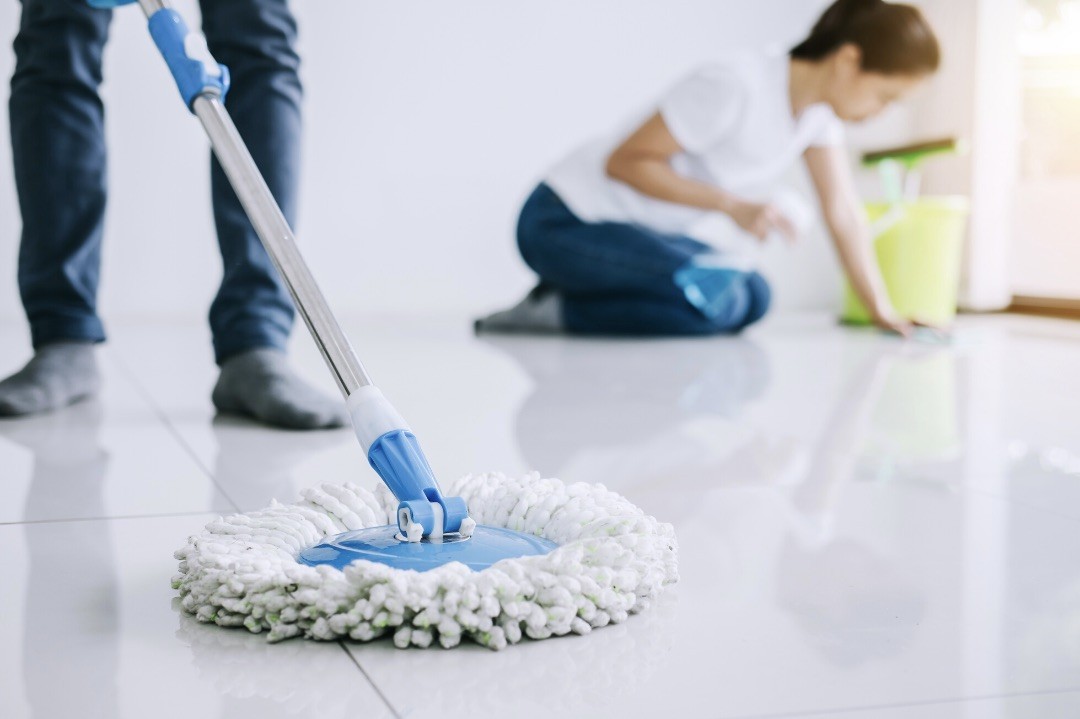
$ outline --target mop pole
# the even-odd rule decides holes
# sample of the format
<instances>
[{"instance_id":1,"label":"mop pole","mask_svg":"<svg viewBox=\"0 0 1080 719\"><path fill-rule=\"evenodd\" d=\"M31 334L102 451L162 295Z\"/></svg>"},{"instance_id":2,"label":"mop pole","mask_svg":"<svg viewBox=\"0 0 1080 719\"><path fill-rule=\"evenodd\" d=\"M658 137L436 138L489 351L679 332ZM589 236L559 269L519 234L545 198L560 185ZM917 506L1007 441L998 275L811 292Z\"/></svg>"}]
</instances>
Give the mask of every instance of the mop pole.
<instances>
[{"instance_id":1,"label":"mop pole","mask_svg":"<svg viewBox=\"0 0 1080 719\"><path fill-rule=\"evenodd\" d=\"M198 82L197 93L189 102L190 109L198 117L210 140L214 152L242 205L295 302L338 386L347 399L360 388L374 384L347 339L297 247L293 233L223 105L228 81L221 66L212 62L208 52L195 52L194 47L206 47L195 40L185 40L185 53L204 55L189 58L190 62L203 64L207 77L191 77ZM163 0L138 0L149 21L170 5ZM175 26L177 17L160 16ZM196 34L186 33L183 37L199 38ZM164 22L158 21L159 26L166 27Z\"/></svg>"},{"instance_id":2,"label":"mop pole","mask_svg":"<svg viewBox=\"0 0 1080 719\"><path fill-rule=\"evenodd\" d=\"M293 233L223 104L230 84L228 69L214 61L201 34L190 31L179 14L164 0L137 0L147 18L150 32L172 73L186 105L203 125L214 152L262 243L283 280L297 308L346 401L356 434L372 465L399 500L398 521L402 536L410 541L461 531L468 535L472 527L464 500L458 497L443 497L430 467L407 423L375 386L336 319L299 250ZM100 0L96 4L117 4Z\"/></svg>"}]
</instances>

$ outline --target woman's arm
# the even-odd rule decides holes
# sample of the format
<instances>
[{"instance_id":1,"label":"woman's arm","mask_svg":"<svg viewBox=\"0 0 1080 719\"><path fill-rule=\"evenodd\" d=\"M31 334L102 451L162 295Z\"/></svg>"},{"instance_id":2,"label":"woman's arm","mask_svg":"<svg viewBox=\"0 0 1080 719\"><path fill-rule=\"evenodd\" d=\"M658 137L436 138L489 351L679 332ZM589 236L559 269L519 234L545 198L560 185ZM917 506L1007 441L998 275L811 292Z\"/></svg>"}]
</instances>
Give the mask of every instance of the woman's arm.
<instances>
[{"instance_id":1,"label":"woman's arm","mask_svg":"<svg viewBox=\"0 0 1080 719\"><path fill-rule=\"evenodd\" d=\"M775 229L794 240L795 229L787 218L773 206L746 202L716 187L682 176L671 167L670 159L683 151L669 129L660 113L655 113L636 131L612 152L606 164L607 175L630 186L642 194L665 201L730 215L744 230L762 239Z\"/></svg>"},{"instance_id":2,"label":"woman's arm","mask_svg":"<svg viewBox=\"0 0 1080 719\"><path fill-rule=\"evenodd\" d=\"M916 324L900 317L891 304L877 263L869 228L860 209L859 200L848 165L845 151L837 147L811 147L805 151L804 157L819 198L823 214L830 231L844 269L857 295L869 311L874 322L885 329L908 335Z\"/></svg>"}]
</instances>

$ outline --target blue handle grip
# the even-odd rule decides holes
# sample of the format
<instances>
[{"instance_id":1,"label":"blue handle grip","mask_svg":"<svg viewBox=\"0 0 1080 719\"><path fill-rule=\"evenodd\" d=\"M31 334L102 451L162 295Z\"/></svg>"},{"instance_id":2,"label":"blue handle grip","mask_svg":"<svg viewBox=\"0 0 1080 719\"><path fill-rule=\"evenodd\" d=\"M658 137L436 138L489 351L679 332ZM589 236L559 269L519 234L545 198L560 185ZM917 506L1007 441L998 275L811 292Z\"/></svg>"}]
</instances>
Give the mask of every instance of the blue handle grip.
<instances>
[{"instance_id":1,"label":"blue handle grip","mask_svg":"<svg viewBox=\"0 0 1080 719\"><path fill-rule=\"evenodd\" d=\"M148 20L148 27L153 39L171 72L186 106L191 110L195 99L201 95L211 95L224 99L231 83L228 68L217 63L210 54L202 35L190 32L181 15L172 9L164 8L153 13ZM111 9L137 0L86 0L90 6L100 9Z\"/></svg>"},{"instance_id":2,"label":"blue handle grip","mask_svg":"<svg viewBox=\"0 0 1080 719\"><path fill-rule=\"evenodd\" d=\"M204 38L199 34L191 33L180 14L170 9L163 9L154 13L149 19L148 24L151 35L171 71L186 106L191 109L195 99L201 95L213 95L224 99L230 85L230 76L227 68L216 63L206 47Z\"/></svg>"}]
</instances>

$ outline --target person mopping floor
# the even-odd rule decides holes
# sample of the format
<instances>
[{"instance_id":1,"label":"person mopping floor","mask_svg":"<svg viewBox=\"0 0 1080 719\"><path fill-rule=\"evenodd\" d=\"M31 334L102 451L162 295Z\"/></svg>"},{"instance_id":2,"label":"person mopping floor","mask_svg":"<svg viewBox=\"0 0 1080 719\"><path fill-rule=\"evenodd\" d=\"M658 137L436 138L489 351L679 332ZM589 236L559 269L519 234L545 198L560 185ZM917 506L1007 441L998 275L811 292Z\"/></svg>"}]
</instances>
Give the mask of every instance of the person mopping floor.
<instances>
[{"instance_id":1,"label":"person mopping floor","mask_svg":"<svg viewBox=\"0 0 1080 719\"><path fill-rule=\"evenodd\" d=\"M875 115L937 71L940 49L931 27L915 7L876 0L837 0L817 22L808 38L787 54L758 52L696 71L669 90L644 122L635 124L631 132L589 144L558 164L527 200L520 215L516 237L523 260L539 275L540 283L517 306L476 321L477 331L524 331L622 335L704 335L739 331L765 316L772 296L767 281L737 253L719 251L692 235L694 226L713 213L727 215L753 243L779 236L796 239L800 212L777 195L780 181L802 155L813 181L823 213L847 275L879 327L907 335L916 324L897 315L886 294L843 146L843 121L862 121Z\"/></svg>"},{"instance_id":2,"label":"person mopping floor","mask_svg":"<svg viewBox=\"0 0 1080 719\"><path fill-rule=\"evenodd\" d=\"M23 0L20 27L14 43L16 66L11 82L10 121L15 176L23 225L18 270L20 294L29 322L35 355L25 367L0 383L0 416L27 415L60 408L97 393L99 382L94 346L106 338L96 307L106 194L104 118L98 88L102 80L102 55L112 11L68 0ZM211 399L219 411L245 415L275 427L306 429L342 426L348 421L342 405L308 386L287 365L284 349L294 321L295 308L216 159L211 170L214 216L225 273L209 314L215 353L221 371ZM285 0L231 0L227 2L202 2L203 28L210 50L233 74L226 105L290 223L295 219L299 159L301 89L295 45L296 24Z\"/></svg>"}]
</instances>

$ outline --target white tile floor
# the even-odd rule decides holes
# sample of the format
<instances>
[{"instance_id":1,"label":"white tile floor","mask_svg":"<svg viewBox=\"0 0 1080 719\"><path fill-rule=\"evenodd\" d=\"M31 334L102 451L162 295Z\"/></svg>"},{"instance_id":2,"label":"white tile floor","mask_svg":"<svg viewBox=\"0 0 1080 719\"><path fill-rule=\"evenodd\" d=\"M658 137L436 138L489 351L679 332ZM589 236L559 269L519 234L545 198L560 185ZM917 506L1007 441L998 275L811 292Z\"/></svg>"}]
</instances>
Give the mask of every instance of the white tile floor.
<instances>
[{"instance_id":1,"label":"white tile floor","mask_svg":"<svg viewBox=\"0 0 1080 719\"><path fill-rule=\"evenodd\" d=\"M836 328L825 317L780 317L738 340L628 342L522 338L474 339L463 324L348 325L374 376L416 428L440 476L495 469L604 482L678 528L682 579L651 611L590 635L519 645L497 654L480 648L398 651L387 645L267 644L261 636L204 626L178 614L172 602L173 549L216 513L254 509L323 481L376 480L347 431L307 434L268 431L236 420L214 419L207 397L214 374L202 327L117 326L103 355L107 384L100 400L41 418L0 424L0 717L489 717L564 716L843 717L898 719L1080 716L1080 324L1006 317L965 319L952 346L907 345L877 334ZM0 373L15 368L27 352L20 327L0 328ZM331 389L306 338L298 337L295 355L307 374Z\"/></svg>"}]
</instances>

